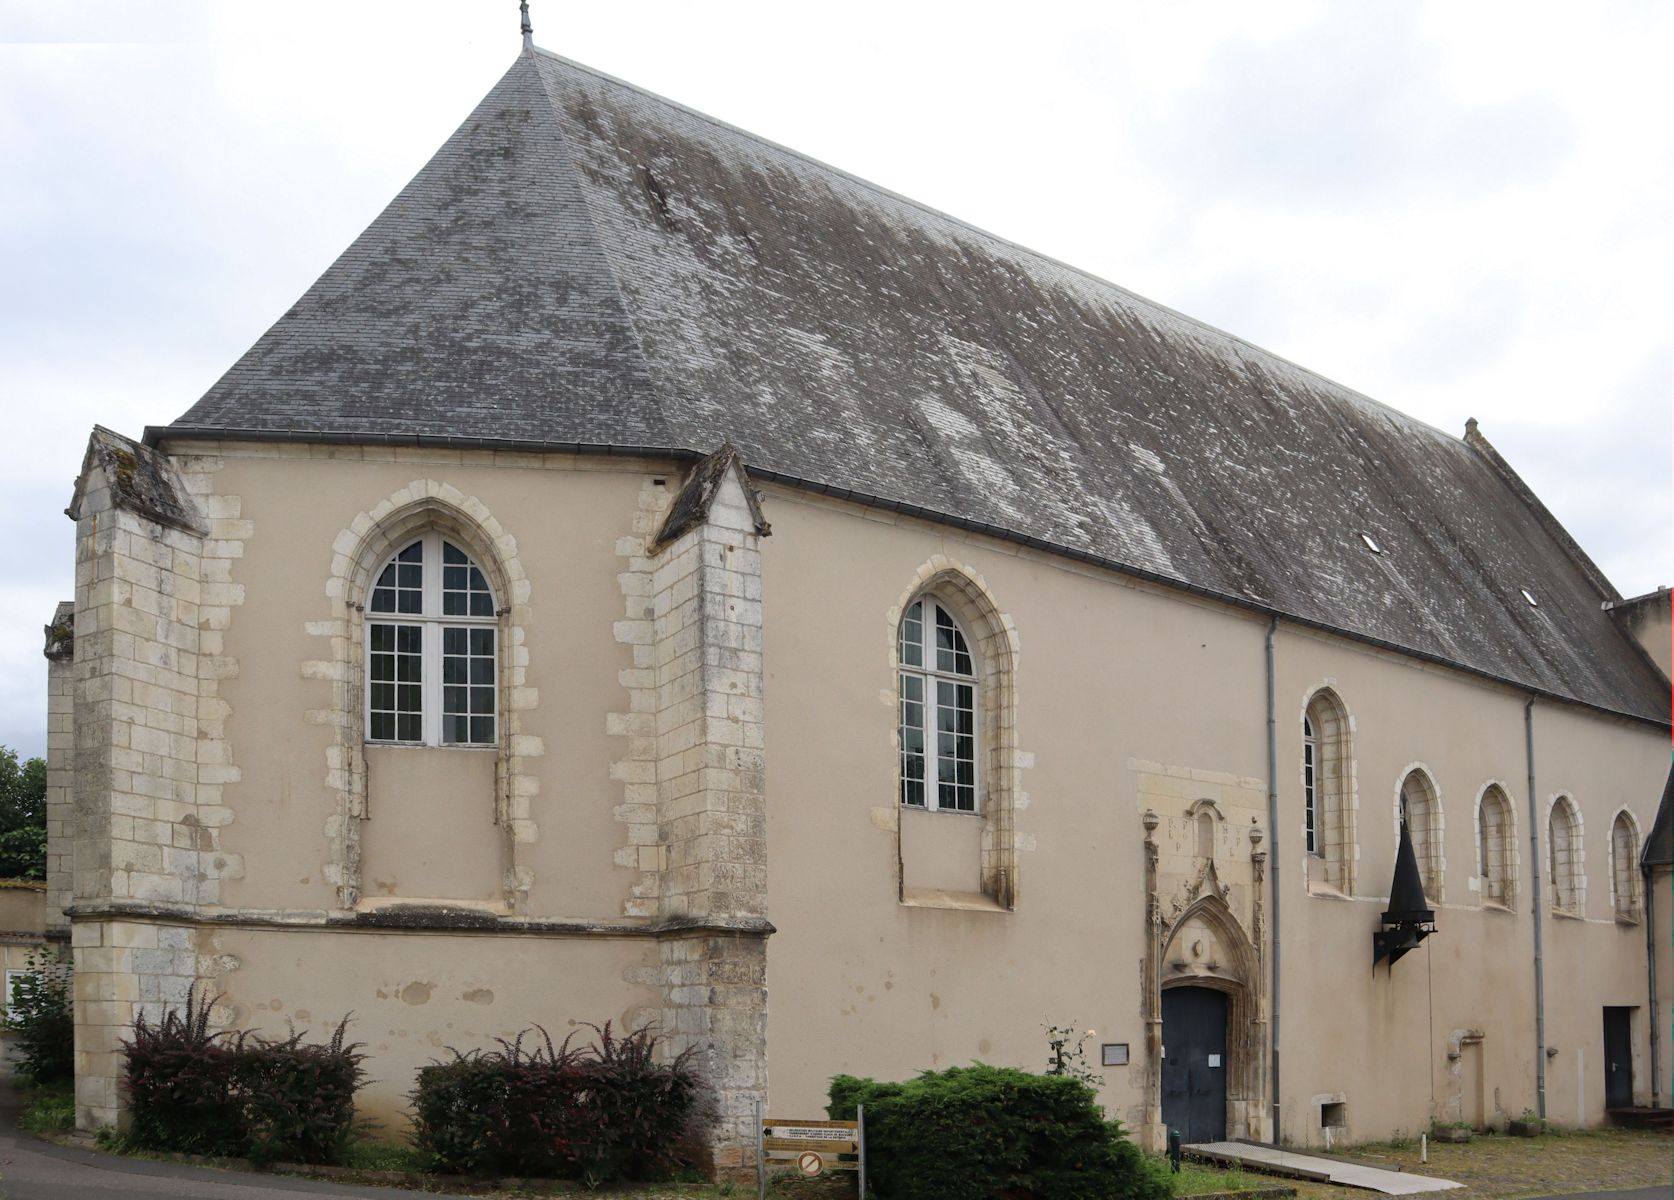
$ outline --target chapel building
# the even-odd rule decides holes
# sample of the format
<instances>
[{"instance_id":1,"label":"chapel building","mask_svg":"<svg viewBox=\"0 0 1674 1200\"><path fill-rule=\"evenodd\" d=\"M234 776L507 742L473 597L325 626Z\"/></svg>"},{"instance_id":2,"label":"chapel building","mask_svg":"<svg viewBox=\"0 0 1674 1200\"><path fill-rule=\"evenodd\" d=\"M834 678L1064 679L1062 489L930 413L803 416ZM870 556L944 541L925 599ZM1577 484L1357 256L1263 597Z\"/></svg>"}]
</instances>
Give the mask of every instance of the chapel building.
<instances>
[{"instance_id":1,"label":"chapel building","mask_svg":"<svg viewBox=\"0 0 1674 1200\"><path fill-rule=\"evenodd\" d=\"M50 631L50 926L75 948L78 1124L122 1120L120 1041L135 1020L204 989L229 1028L329 1027L348 1011L371 1056L366 1110L396 1132L418 1067L535 1024L655 1021L718 1089L717 1171L752 1162L754 1108L816 1118L837 1072L892 1078L975 1061L1042 1069L1048 1023L1092 1028L1103 1104L1149 1146L1232 1136L1313 1145L1417 1133L1436 1121L1494 1125L1537 1107L1559 1124L1598 1125L1612 1109L1667 1103L1667 999L1667 861L1643 852L1669 770L1668 592L1626 602L1473 424L1450 436L1216 329L764 140L538 49L527 49L448 142L305 295L183 417L133 438L95 428L73 495L77 589Z\"/></svg>"}]
</instances>

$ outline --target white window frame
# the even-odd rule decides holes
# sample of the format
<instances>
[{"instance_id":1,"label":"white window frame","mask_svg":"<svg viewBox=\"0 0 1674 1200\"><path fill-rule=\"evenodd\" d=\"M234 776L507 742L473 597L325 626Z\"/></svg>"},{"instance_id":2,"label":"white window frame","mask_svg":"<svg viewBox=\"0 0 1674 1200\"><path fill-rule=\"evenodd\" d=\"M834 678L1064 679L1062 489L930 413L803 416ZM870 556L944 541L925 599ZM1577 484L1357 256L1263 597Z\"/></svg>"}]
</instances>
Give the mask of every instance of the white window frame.
<instances>
[{"instance_id":1,"label":"white window frame","mask_svg":"<svg viewBox=\"0 0 1674 1200\"><path fill-rule=\"evenodd\" d=\"M435 530L401 540L374 572L363 615L363 718L366 743L374 745L438 747L452 749L493 749L498 747L502 726L499 678L503 643L498 596L476 556L463 545ZM444 628L488 628L495 631L492 678L494 739L485 742L443 741L443 648ZM417 626L421 628L421 740L373 738L372 733L372 625ZM492 616L443 615L444 542L454 545L482 575L489 588ZM371 604L378 582L387 566L416 541L422 543L421 579L422 593L420 613L372 612Z\"/></svg>"},{"instance_id":2,"label":"white window frame","mask_svg":"<svg viewBox=\"0 0 1674 1200\"><path fill-rule=\"evenodd\" d=\"M897 732L902 728L903 678L912 675L924 681L921 730L924 736L926 773L923 781L925 804L909 804L904 797L903 746L897 760L897 802L903 809L971 816L982 815L982 740L983 706L981 667L973 640L956 611L932 593L918 595L908 604L897 627L896 642L898 658L902 627L914 604L923 604L925 662L918 666L897 662ZM972 700L972 808L943 807L940 803L935 687L938 680L970 687ZM936 612L944 612L963 639L972 665L971 675L937 670L934 665Z\"/></svg>"}]
</instances>

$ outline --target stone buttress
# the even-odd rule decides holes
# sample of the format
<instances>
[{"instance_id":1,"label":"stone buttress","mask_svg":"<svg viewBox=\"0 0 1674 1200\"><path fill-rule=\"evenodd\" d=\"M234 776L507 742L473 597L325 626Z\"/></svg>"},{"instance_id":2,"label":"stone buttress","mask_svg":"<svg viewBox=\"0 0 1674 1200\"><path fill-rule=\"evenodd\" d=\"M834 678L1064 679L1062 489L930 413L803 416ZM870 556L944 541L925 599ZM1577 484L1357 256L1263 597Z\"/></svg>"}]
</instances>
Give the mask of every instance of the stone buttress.
<instances>
[{"instance_id":1,"label":"stone buttress","mask_svg":"<svg viewBox=\"0 0 1674 1200\"><path fill-rule=\"evenodd\" d=\"M141 1014L156 1021L166 1006L181 1006L202 975L196 932L183 917L219 899L219 880L238 866L217 850L217 831L227 813L199 791L214 752L200 735L201 682L218 668L201 653L200 608L206 560L225 552L170 458L105 429L94 429L68 514L76 521L76 587L67 674L58 660L51 669L55 723L49 753L57 751L48 786L63 789L49 833L50 921L69 920L73 953L77 1123L83 1130L121 1122L122 1043ZM67 682L68 705L56 689Z\"/></svg>"}]
</instances>

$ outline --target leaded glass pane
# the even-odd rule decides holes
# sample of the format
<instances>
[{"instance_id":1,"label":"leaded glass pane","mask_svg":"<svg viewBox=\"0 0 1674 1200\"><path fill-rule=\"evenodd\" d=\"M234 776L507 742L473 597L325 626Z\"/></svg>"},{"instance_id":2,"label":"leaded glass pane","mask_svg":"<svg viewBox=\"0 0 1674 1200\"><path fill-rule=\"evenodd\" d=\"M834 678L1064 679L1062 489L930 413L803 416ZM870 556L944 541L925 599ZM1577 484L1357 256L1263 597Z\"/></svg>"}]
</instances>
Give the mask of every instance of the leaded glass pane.
<instances>
[{"instance_id":1,"label":"leaded glass pane","mask_svg":"<svg viewBox=\"0 0 1674 1200\"><path fill-rule=\"evenodd\" d=\"M903 673L900 678L900 732L902 752L901 776L902 780L902 804L921 807L926 805L925 782L924 682L923 677Z\"/></svg>"},{"instance_id":2,"label":"leaded glass pane","mask_svg":"<svg viewBox=\"0 0 1674 1200\"><path fill-rule=\"evenodd\" d=\"M488 744L495 740L494 724L496 687L494 670L496 630L490 627L445 627L442 631L443 725L442 736L445 743Z\"/></svg>"},{"instance_id":3,"label":"leaded glass pane","mask_svg":"<svg viewBox=\"0 0 1674 1200\"><path fill-rule=\"evenodd\" d=\"M964 636L950 615L937 604L935 608L936 630L936 670L964 675L972 675L972 662Z\"/></svg>"},{"instance_id":4,"label":"leaded glass pane","mask_svg":"<svg viewBox=\"0 0 1674 1200\"><path fill-rule=\"evenodd\" d=\"M975 811L975 786L974 689L971 685L944 680L936 680L936 708L938 807L967 812Z\"/></svg>"},{"instance_id":5,"label":"leaded glass pane","mask_svg":"<svg viewBox=\"0 0 1674 1200\"><path fill-rule=\"evenodd\" d=\"M373 740L417 741L422 739L422 630L420 626L374 623L369 626L369 708L368 735Z\"/></svg>"},{"instance_id":6,"label":"leaded glass pane","mask_svg":"<svg viewBox=\"0 0 1674 1200\"><path fill-rule=\"evenodd\" d=\"M917 667L923 665L923 601L918 601L911 606L901 624L899 653L901 665Z\"/></svg>"},{"instance_id":7,"label":"leaded glass pane","mask_svg":"<svg viewBox=\"0 0 1674 1200\"><path fill-rule=\"evenodd\" d=\"M495 611L492 594L482 573L466 554L450 543L443 542L443 615L492 617Z\"/></svg>"}]
</instances>

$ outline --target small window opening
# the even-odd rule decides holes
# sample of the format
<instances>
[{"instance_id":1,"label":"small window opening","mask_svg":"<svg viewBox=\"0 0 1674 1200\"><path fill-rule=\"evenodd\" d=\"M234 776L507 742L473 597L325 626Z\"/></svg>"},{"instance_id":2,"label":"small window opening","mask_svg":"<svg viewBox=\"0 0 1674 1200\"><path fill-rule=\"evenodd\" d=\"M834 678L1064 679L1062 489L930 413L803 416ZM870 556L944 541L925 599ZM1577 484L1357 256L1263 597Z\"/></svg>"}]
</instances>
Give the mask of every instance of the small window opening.
<instances>
[{"instance_id":1,"label":"small window opening","mask_svg":"<svg viewBox=\"0 0 1674 1200\"><path fill-rule=\"evenodd\" d=\"M1330 1102L1321 1104L1321 1115L1320 1122L1322 1128L1341 1128L1346 1126L1346 1102Z\"/></svg>"},{"instance_id":2,"label":"small window opening","mask_svg":"<svg viewBox=\"0 0 1674 1200\"><path fill-rule=\"evenodd\" d=\"M1531 607L1539 607L1539 601L1528 589L1524 588L1520 590L1523 597Z\"/></svg>"},{"instance_id":3,"label":"small window opening","mask_svg":"<svg viewBox=\"0 0 1674 1200\"><path fill-rule=\"evenodd\" d=\"M1377 541L1368 533L1362 532L1360 535L1361 539L1368 549L1375 554L1382 554L1383 552Z\"/></svg>"}]
</instances>

